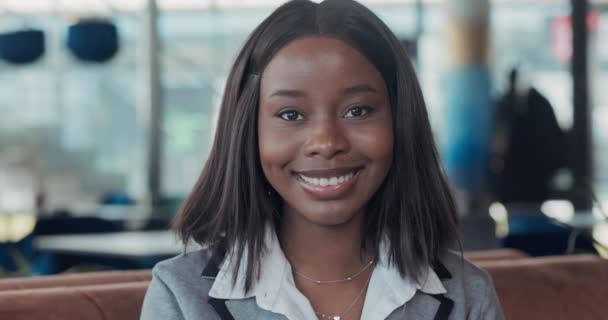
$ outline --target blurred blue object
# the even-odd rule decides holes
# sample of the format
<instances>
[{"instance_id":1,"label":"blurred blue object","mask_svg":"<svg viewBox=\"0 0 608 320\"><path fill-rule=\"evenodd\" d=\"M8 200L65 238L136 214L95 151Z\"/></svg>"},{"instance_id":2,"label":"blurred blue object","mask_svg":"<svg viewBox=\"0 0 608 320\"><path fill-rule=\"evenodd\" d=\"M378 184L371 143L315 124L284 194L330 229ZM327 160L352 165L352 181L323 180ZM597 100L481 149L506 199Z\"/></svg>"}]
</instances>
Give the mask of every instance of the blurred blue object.
<instances>
[{"instance_id":1,"label":"blurred blue object","mask_svg":"<svg viewBox=\"0 0 608 320\"><path fill-rule=\"evenodd\" d=\"M537 212L529 212L515 213L509 212L508 225L509 223L509 232L507 236L500 241L502 247L517 249L524 251L533 256L562 255L568 253L597 253L591 240L583 236L577 236L572 244L573 252L568 252L569 242L575 231L574 229L565 225L559 224L539 211Z\"/></svg>"},{"instance_id":2,"label":"blurred blue object","mask_svg":"<svg viewBox=\"0 0 608 320\"><path fill-rule=\"evenodd\" d=\"M67 45L73 54L79 59L86 62L105 62L111 59L117 52L119 48L118 35L117 27L111 21L103 20L82 20L70 26L68 30Z\"/></svg>"},{"instance_id":3,"label":"blurred blue object","mask_svg":"<svg viewBox=\"0 0 608 320\"><path fill-rule=\"evenodd\" d=\"M9 274L24 275L29 271L30 264L34 257L32 242L32 236L30 235L17 242L10 242L0 243L0 273L4 272Z\"/></svg>"},{"instance_id":4,"label":"blurred blue object","mask_svg":"<svg viewBox=\"0 0 608 320\"><path fill-rule=\"evenodd\" d=\"M451 71L448 75L446 86L447 119L443 155L448 176L455 187L468 193L475 199L485 187L485 178L487 174L488 167L490 138L492 130L492 122L493 106L491 94L491 79L487 67L480 65L468 65Z\"/></svg>"},{"instance_id":5,"label":"blurred blue object","mask_svg":"<svg viewBox=\"0 0 608 320\"><path fill-rule=\"evenodd\" d=\"M100 201L101 204L106 205L131 205L135 204L135 202L128 194L121 192L111 192L103 195Z\"/></svg>"},{"instance_id":6,"label":"blurred blue object","mask_svg":"<svg viewBox=\"0 0 608 320\"><path fill-rule=\"evenodd\" d=\"M16 263L10 252L12 248L12 244L0 243L0 271L9 272L16 272L18 268Z\"/></svg>"},{"instance_id":7,"label":"blurred blue object","mask_svg":"<svg viewBox=\"0 0 608 320\"><path fill-rule=\"evenodd\" d=\"M40 30L35 30L23 30L0 34L0 59L2 59L9 63L19 65L33 63L45 54L45 39L44 32Z\"/></svg>"}]
</instances>

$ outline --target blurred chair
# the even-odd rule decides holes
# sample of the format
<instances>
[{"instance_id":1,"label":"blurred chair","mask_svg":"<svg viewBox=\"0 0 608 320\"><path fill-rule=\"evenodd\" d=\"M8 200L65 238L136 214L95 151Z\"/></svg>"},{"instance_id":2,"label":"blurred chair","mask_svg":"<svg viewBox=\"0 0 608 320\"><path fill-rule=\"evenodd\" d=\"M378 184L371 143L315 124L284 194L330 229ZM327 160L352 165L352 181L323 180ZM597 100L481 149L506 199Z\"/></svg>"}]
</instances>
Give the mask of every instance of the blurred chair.
<instances>
[{"instance_id":1,"label":"blurred chair","mask_svg":"<svg viewBox=\"0 0 608 320\"><path fill-rule=\"evenodd\" d=\"M12 64L21 65L33 63L42 57L45 52L45 35L42 30L30 29L24 29L26 30L21 30L0 34L0 59Z\"/></svg>"},{"instance_id":2,"label":"blurred chair","mask_svg":"<svg viewBox=\"0 0 608 320\"><path fill-rule=\"evenodd\" d=\"M67 45L69 49L74 55L78 59L85 62L90 62L101 63L106 62L111 59L117 54L119 47L119 42L118 29L114 23L107 19L92 19L88 18L79 21L72 25L68 28Z\"/></svg>"}]
</instances>

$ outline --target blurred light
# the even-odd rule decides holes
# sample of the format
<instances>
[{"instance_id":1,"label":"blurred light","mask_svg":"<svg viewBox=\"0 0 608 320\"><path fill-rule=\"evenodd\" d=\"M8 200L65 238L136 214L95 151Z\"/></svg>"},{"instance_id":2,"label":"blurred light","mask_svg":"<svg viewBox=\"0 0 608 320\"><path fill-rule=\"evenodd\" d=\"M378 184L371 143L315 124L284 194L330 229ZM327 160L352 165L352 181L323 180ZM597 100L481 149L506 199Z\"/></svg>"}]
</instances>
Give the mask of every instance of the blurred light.
<instances>
[{"instance_id":1,"label":"blurred light","mask_svg":"<svg viewBox=\"0 0 608 320\"><path fill-rule=\"evenodd\" d=\"M598 242L601 246L596 246L596 247L602 256L606 258L608 254L608 252L606 252L606 247L608 247L608 224L600 224L602 225L597 225L593 228L592 235L593 239Z\"/></svg>"},{"instance_id":2,"label":"blurred light","mask_svg":"<svg viewBox=\"0 0 608 320\"><path fill-rule=\"evenodd\" d=\"M35 215L27 213L22 214L0 214L0 226L2 226L0 229L0 242L17 242L23 239L33 232L36 223L36 219Z\"/></svg>"},{"instance_id":3,"label":"blurred light","mask_svg":"<svg viewBox=\"0 0 608 320\"><path fill-rule=\"evenodd\" d=\"M507 236L509 232L508 217L508 212L504 205L498 202L495 202L490 205L489 209L489 213L491 217L496 223L496 229L495 231L497 238L502 238Z\"/></svg>"},{"instance_id":4,"label":"blurred light","mask_svg":"<svg viewBox=\"0 0 608 320\"><path fill-rule=\"evenodd\" d=\"M541 211L547 216L557 220L561 222L568 222L573 218L575 210L573 205L570 201L566 200L546 200L541 206Z\"/></svg>"},{"instance_id":5,"label":"blurred light","mask_svg":"<svg viewBox=\"0 0 608 320\"><path fill-rule=\"evenodd\" d=\"M493 220L497 223L503 222L507 220L508 216L508 214L507 210L503 204L498 202L495 202L490 205L489 209L489 213Z\"/></svg>"}]
</instances>

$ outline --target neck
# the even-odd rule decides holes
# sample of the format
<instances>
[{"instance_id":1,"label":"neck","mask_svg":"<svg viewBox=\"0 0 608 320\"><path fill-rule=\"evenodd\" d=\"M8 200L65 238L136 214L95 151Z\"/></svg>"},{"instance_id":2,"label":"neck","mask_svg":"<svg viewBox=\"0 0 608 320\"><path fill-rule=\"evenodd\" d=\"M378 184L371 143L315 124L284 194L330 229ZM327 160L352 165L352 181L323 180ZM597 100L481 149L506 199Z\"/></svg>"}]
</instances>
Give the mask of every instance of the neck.
<instances>
[{"instance_id":1,"label":"neck","mask_svg":"<svg viewBox=\"0 0 608 320\"><path fill-rule=\"evenodd\" d=\"M373 256L370 252L365 253L361 251L363 214L357 214L348 222L334 226L326 226L313 223L303 218L298 214L290 214L286 212L280 228L280 240L283 250L293 269L298 272L319 280L330 280L343 278L353 274L369 263Z\"/></svg>"}]
</instances>

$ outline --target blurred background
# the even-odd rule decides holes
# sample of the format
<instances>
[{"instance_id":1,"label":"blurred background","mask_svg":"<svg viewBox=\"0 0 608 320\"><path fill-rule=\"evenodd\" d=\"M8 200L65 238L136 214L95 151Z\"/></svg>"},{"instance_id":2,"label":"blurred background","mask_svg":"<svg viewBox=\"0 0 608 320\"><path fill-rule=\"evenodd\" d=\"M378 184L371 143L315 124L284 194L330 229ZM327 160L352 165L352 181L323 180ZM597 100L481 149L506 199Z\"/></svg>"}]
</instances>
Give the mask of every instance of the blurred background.
<instances>
[{"instance_id":1,"label":"blurred background","mask_svg":"<svg viewBox=\"0 0 608 320\"><path fill-rule=\"evenodd\" d=\"M283 1L267 0L1 0L0 5L0 225L0 277L112 269L144 269L182 250L167 226L200 173L212 143L219 102L228 70L240 46L255 26ZM608 204L608 1L604 0L416 0L364 0L403 41L417 69L444 164L459 203L464 250L515 248L534 256L587 252L603 254L608 241L605 209Z\"/></svg>"}]
</instances>

